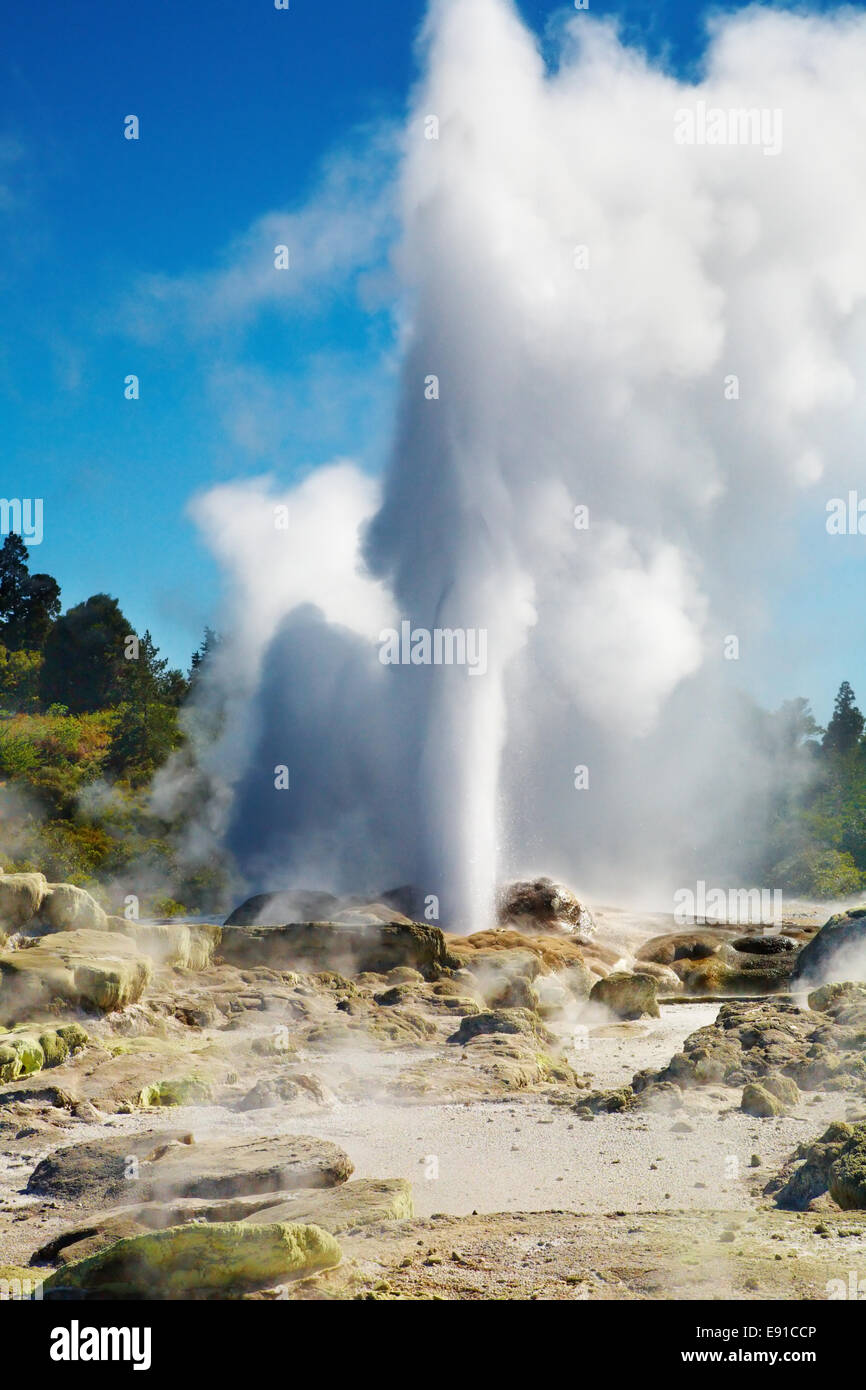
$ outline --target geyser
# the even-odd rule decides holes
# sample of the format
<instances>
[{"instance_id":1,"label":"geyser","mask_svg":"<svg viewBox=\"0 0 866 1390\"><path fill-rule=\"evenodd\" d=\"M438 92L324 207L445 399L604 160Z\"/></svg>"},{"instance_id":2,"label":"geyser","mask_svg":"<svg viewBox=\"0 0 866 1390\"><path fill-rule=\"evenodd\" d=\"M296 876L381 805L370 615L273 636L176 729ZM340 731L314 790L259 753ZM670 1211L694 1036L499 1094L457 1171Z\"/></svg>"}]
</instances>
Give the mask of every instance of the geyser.
<instances>
[{"instance_id":1,"label":"geyser","mask_svg":"<svg viewBox=\"0 0 866 1390\"><path fill-rule=\"evenodd\" d=\"M380 486L348 462L314 473L289 497L289 542L269 524L273 503L287 499L266 481L215 490L194 504L203 532L235 580L235 632L214 672L232 701L223 741L202 755L231 789L227 840L254 890L309 884L344 893L409 882L440 905L441 924L465 931L493 923L496 880L547 871L584 894L641 892L645 903L689 882L737 872L760 836L769 763L735 718L736 652L754 664L772 607L791 575L793 528L814 511L822 528L827 494L846 495L850 457L859 455L864 415L853 388L866 337L866 264L863 259L866 18L849 10L820 18L753 9L718 18L697 88L658 70L587 12L562 25L556 68L548 68L509 0L434 0L423 37L424 76L405 127L399 179L402 387L390 461ZM699 99L714 108L783 111L785 144L771 160L757 144L689 144L675 139L676 113ZM405 624L413 631L484 631L487 669L473 679L461 664L381 664L378 637ZM290 768L290 790L274 788L275 766Z\"/></svg>"}]
</instances>

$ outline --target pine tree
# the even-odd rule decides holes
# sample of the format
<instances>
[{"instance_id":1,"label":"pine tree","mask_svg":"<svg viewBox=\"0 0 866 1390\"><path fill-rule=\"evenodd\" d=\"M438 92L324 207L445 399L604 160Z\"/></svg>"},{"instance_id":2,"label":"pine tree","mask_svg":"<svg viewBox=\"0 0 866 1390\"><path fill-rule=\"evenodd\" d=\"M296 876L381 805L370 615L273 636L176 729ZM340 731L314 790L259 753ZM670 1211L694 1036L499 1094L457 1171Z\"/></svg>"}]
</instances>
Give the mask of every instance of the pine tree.
<instances>
[{"instance_id":1,"label":"pine tree","mask_svg":"<svg viewBox=\"0 0 866 1390\"><path fill-rule=\"evenodd\" d=\"M848 681L843 681L840 687L835 701L833 714L825 733L822 745L826 752L844 757L856 749L861 739L866 721L856 705L854 692Z\"/></svg>"}]
</instances>

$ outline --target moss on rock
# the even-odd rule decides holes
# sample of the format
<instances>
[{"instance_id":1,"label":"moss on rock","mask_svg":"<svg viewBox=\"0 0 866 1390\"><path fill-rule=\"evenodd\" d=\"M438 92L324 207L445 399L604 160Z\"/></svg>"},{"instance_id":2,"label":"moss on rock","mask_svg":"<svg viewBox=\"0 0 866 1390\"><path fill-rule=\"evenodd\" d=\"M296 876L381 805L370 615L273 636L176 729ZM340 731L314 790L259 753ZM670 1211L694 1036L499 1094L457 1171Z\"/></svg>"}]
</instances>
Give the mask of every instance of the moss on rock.
<instances>
[{"instance_id":1,"label":"moss on rock","mask_svg":"<svg viewBox=\"0 0 866 1390\"><path fill-rule=\"evenodd\" d=\"M90 1258L55 1273L45 1282L46 1295L67 1290L92 1291L119 1299L151 1298L170 1299L201 1295L232 1295L267 1287L336 1267L343 1255L335 1237L317 1226L288 1223L263 1224L231 1223L196 1223L123 1239Z\"/></svg>"}]
</instances>

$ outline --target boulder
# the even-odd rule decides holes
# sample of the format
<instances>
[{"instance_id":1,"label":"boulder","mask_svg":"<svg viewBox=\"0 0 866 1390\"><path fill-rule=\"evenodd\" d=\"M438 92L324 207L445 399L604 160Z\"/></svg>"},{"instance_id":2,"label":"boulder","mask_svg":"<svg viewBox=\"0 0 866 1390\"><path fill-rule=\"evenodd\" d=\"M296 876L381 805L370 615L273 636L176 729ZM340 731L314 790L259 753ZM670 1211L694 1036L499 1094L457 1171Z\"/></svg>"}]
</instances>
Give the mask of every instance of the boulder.
<instances>
[{"instance_id":1,"label":"boulder","mask_svg":"<svg viewBox=\"0 0 866 1390\"><path fill-rule=\"evenodd\" d=\"M604 1005L620 1018L628 1020L638 1019L645 1016L659 1017L660 1013L657 1001L657 982L653 976L643 973L630 974L618 971L595 983L590 994L590 1001Z\"/></svg>"},{"instance_id":2,"label":"boulder","mask_svg":"<svg viewBox=\"0 0 866 1390\"><path fill-rule=\"evenodd\" d=\"M48 889L47 881L43 873L33 873L0 875L0 932L5 936L15 932L30 922L39 911Z\"/></svg>"},{"instance_id":3,"label":"boulder","mask_svg":"<svg viewBox=\"0 0 866 1390\"><path fill-rule=\"evenodd\" d=\"M186 1131L164 1131L146 1134L129 1134L61 1148L44 1158L33 1171L27 1185L28 1192L92 1206L104 1206L111 1202L146 1202L181 1197L225 1197L266 1192L285 1192L300 1188L332 1187L347 1180L354 1168L349 1158L336 1145L307 1136L213 1139L197 1144Z\"/></svg>"},{"instance_id":4,"label":"boulder","mask_svg":"<svg viewBox=\"0 0 866 1390\"><path fill-rule=\"evenodd\" d=\"M123 936L106 932L76 931L56 933L36 939L24 949L0 952L0 1017L7 1025L53 1006L59 1000L70 1006L103 1013L110 1013L137 1001L150 981L152 970L150 962L138 952L133 942Z\"/></svg>"},{"instance_id":5,"label":"boulder","mask_svg":"<svg viewBox=\"0 0 866 1390\"><path fill-rule=\"evenodd\" d=\"M48 1298L62 1296L65 1291L90 1292L114 1299L180 1299L202 1295L229 1295L268 1287L335 1267L341 1260L341 1250L333 1236L316 1226L292 1224L196 1223L123 1239L87 1259L57 1271L44 1282L43 1295Z\"/></svg>"},{"instance_id":6,"label":"boulder","mask_svg":"<svg viewBox=\"0 0 866 1390\"><path fill-rule=\"evenodd\" d=\"M40 1071L60 1065L87 1044L87 1034L78 1024L51 1028L25 1025L11 1032L0 1033L0 1083L7 1084Z\"/></svg>"},{"instance_id":7,"label":"boulder","mask_svg":"<svg viewBox=\"0 0 866 1390\"><path fill-rule=\"evenodd\" d=\"M636 953L636 959L671 966L677 961L706 959L716 954L721 945L736 938L736 932L718 928L707 927L702 929L695 928L657 936L644 943Z\"/></svg>"},{"instance_id":8,"label":"boulder","mask_svg":"<svg viewBox=\"0 0 866 1390\"><path fill-rule=\"evenodd\" d=\"M177 923L153 924L131 921L111 915L107 920L107 929L127 937L136 945L141 954L149 958L157 965L173 966L194 971L203 971L210 966L221 937L221 929L218 925Z\"/></svg>"},{"instance_id":9,"label":"boulder","mask_svg":"<svg viewBox=\"0 0 866 1390\"><path fill-rule=\"evenodd\" d=\"M778 952L746 951L735 947L733 943L725 942L710 956L704 958L676 959L670 967L679 975L687 992L695 994L719 995L732 994L764 994L789 988L797 957L795 949Z\"/></svg>"},{"instance_id":10,"label":"boulder","mask_svg":"<svg viewBox=\"0 0 866 1390\"><path fill-rule=\"evenodd\" d=\"M741 1111L754 1117L767 1118L780 1116L787 1113L788 1108L782 1099L777 1095L765 1084L750 1082L744 1088L741 1100Z\"/></svg>"},{"instance_id":11,"label":"boulder","mask_svg":"<svg viewBox=\"0 0 866 1390\"><path fill-rule=\"evenodd\" d=\"M843 1210L857 1210L866 1209L866 1125L856 1125L852 1135L837 1158L829 1165L828 1186L830 1196Z\"/></svg>"},{"instance_id":12,"label":"boulder","mask_svg":"<svg viewBox=\"0 0 866 1390\"><path fill-rule=\"evenodd\" d=\"M531 934L547 931L564 932L586 941L596 932L596 925L588 908L579 901L572 891L548 878L542 877L533 880L516 882L504 886L497 895L497 917L500 925Z\"/></svg>"},{"instance_id":13,"label":"boulder","mask_svg":"<svg viewBox=\"0 0 866 1390\"><path fill-rule=\"evenodd\" d=\"M818 985L824 982L855 980L866 976L866 908L849 910L831 917L806 946L800 951L792 977L792 982Z\"/></svg>"},{"instance_id":14,"label":"boulder","mask_svg":"<svg viewBox=\"0 0 866 1390\"><path fill-rule=\"evenodd\" d=\"M335 1235L350 1229L379 1222L410 1220L415 1216L411 1185L404 1179L379 1180L362 1179L348 1182L339 1187L317 1192L298 1192L276 1205L264 1208L245 1218L247 1223L294 1222L319 1226Z\"/></svg>"},{"instance_id":15,"label":"boulder","mask_svg":"<svg viewBox=\"0 0 866 1390\"><path fill-rule=\"evenodd\" d=\"M829 1197L844 1210L858 1210L866 1208L866 1123L852 1125L836 1121L829 1126L819 1140L799 1145L778 1176L767 1185L764 1192L775 1197L778 1206L803 1211L813 1202L829 1193Z\"/></svg>"},{"instance_id":16,"label":"boulder","mask_svg":"<svg viewBox=\"0 0 866 1390\"><path fill-rule=\"evenodd\" d=\"M92 931L104 931L107 926L107 915L93 897L86 890L71 884L49 884L38 913L39 922L48 932Z\"/></svg>"},{"instance_id":17,"label":"boulder","mask_svg":"<svg viewBox=\"0 0 866 1390\"><path fill-rule=\"evenodd\" d=\"M267 966L276 970L300 970L306 973L329 970L346 976L366 972L384 974L399 966L409 966L428 978L435 978L441 970L456 967L459 963L448 951L440 928L418 923L388 923L351 926L320 922L307 922L274 926L225 926L222 931L221 954L227 962L244 967Z\"/></svg>"},{"instance_id":18,"label":"boulder","mask_svg":"<svg viewBox=\"0 0 866 1390\"><path fill-rule=\"evenodd\" d=\"M448 1038L448 1042L460 1044L468 1042L472 1039L485 1034L518 1034L540 1040L548 1043L554 1041L553 1036L529 1010L522 1008L512 1008L484 1012L463 1018L459 1028Z\"/></svg>"},{"instance_id":19,"label":"boulder","mask_svg":"<svg viewBox=\"0 0 866 1390\"><path fill-rule=\"evenodd\" d=\"M226 927L266 925L279 925L287 922L328 921L332 912L340 907L340 899L328 892L306 889L297 889L255 895L233 910L225 920Z\"/></svg>"}]
</instances>

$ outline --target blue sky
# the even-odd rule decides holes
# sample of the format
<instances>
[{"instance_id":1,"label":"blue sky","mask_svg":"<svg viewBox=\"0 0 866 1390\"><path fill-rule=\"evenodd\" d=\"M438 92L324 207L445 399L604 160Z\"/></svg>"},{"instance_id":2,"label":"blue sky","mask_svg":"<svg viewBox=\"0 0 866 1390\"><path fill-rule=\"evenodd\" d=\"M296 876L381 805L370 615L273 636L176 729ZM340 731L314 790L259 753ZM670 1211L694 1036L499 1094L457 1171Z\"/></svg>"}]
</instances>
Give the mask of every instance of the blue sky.
<instances>
[{"instance_id":1,"label":"blue sky","mask_svg":"<svg viewBox=\"0 0 866 1390\"><path fill-rule=\"evenodd\" d=\"M290 12L277 12L268 0L90 0L83 6L56 0L6 7L0 50L0 428L3 496L45 498L45 538L31 562L59 578L66 606L102 589L115 595L137 629L149 626L166 654L183 666L217 611L219 576L184 510L194 492L216 481L271 472L286 481L340 454L352 455L376 470L385 456L396 382L385 258L379 279L349 272L313 303L301 299L286 311L251 304L213 324L192 313L179 324L152 290L169 282L206 288L260 217L301 208L322 182L322 166L366 127L400 121L413 75L413 38L424 14L423 1L291 0ZM619 15L626 38L645 45L677 72L693 73L700 61L704 7L691 0L591 0L593 14ZM756 692L771 700L801 693L812 697L821 718L841 677L865 675L861 657L839 669L830 637L786 678L785 654L801 620L814 644L829 595L804 584L778 633L777 674ZM852 585L852 549L835 557L833 574L849 596L851 649L863 650L864 624ZM541 35L562 6L525 0L520 9ZM141 140L124 141L122 123L128 112L141 117ZM141 400L125 401L122 382L129 372L141 376ZM327 384L340 380L339 407Z\"/></svg>"}]
</instances>

